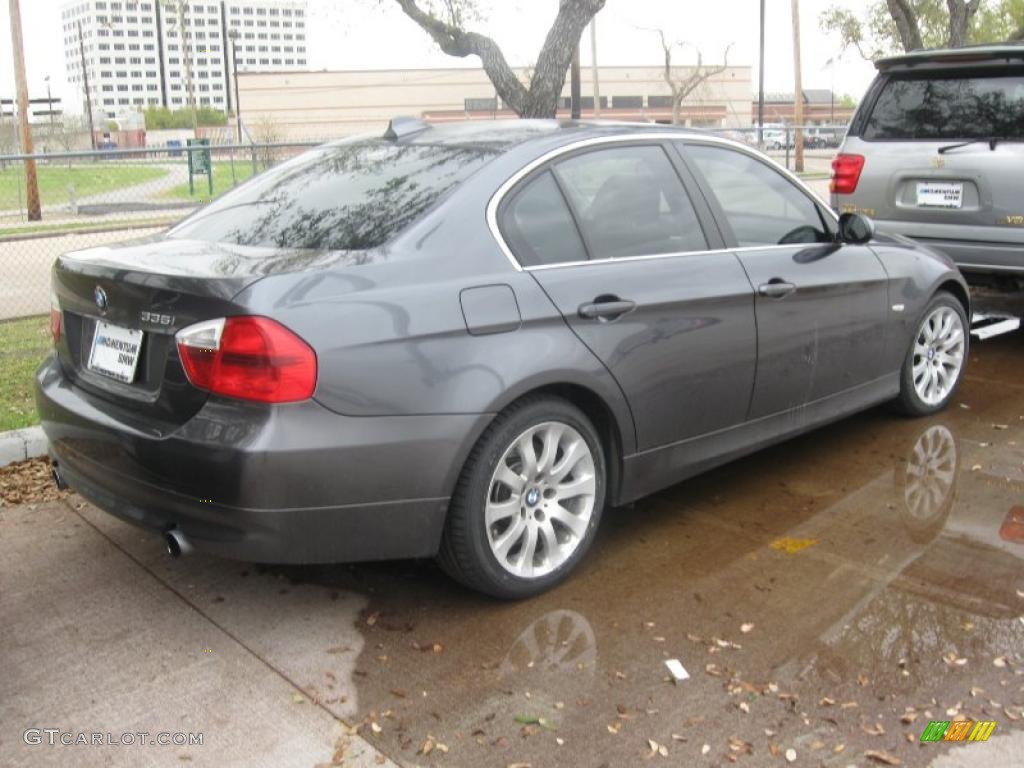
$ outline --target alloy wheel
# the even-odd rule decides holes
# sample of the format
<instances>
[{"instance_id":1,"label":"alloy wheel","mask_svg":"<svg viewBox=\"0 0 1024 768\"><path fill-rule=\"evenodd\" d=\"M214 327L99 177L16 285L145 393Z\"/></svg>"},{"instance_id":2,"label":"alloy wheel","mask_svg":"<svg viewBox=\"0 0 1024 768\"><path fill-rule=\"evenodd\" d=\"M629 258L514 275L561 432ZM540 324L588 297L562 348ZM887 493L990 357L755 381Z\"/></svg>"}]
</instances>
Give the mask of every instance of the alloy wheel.
<instances>
[{"instance_id":1,"label":"alloy wheel","mask_svg":"<svg viewBox=\"0 0 1024 768\"><path fill-rule=\"evenodd\" d=\"M488 542L492 553L503 569L520 578L537 578L552 572L569 559L585 537L594 512L597 484L594 458L587 442L577 430L565 423L550 421L535 425L524 431L507 447L495 468L490 481L485 509L485 523Z\"/></svg>"},{"instance_id":2,"label":"alloy wheel","mask_svg":"<svg viewBox=\"0 0 1024 768\"><path fill-rule=\"evenodd\" d=\"M965 342L964 326L959 313L949 306L938 306L924 319L914 343L912 366L913 382L916 394L926 405L933 406L942 403L956 385L964 362Z\"/></svg>"}]
</instances>

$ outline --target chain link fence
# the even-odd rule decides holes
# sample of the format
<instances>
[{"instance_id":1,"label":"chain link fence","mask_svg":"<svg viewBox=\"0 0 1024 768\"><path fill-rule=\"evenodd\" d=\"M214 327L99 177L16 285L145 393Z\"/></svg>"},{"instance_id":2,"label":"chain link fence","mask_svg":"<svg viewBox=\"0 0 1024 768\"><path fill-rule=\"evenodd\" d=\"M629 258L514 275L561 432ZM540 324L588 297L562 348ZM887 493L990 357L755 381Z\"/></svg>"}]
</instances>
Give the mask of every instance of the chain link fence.
<instances>
[{"instance_id":1,"label":"chain link fence","mask_svg":"<svg viewBox=\"0 0 1024 768\"><path fill-rule=\"evenodd\" d=\"M201 150L178 147L51 153L32 155L0 155L0 321L49 312L49 272L55 257L68 252L159 233L210 200L268 168L317 144L313 142L209 146L210 175L194 175L190 185L189 152L196 161ZM24 164L29 157L35 160L42 215L40 220L28 219Z\"/></svg>"}]
</instances>

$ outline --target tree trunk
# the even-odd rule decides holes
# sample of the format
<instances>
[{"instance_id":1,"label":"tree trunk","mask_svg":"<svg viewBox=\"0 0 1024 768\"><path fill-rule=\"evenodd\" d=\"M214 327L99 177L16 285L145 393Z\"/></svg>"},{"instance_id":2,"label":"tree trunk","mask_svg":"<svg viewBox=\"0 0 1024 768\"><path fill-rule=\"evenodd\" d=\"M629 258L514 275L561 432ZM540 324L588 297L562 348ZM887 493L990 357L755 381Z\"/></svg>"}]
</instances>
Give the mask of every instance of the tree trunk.
<instances>
[{"instance_id":1,"label":"tree trunk","mask_svg":"<svg viewBox=\"0 0 1024 768\"><path fill-rule=\"evenodd\" d=\"M406 15L431 36L444 52L454 57L479 56L485 71L503 102L523 118L552 118L556 115L558 103L574 49L578 44L583 31L594 15L604 7L606 0L560 0L558 13L539 54L528 89L522 84L508 63L498 45L490 37L465 30L438 18L420 8L416 0L395 0Z\"/></svg>"},{"instance_id":2,"label":"tree trunk","mask_svg":"<svg viewBox=\"0 0 1024 768\"><path fill-rule=\"evenodd\" d=\"M908 52L924 47L916 15L908 0L886 0L887 6L895 24L904 50Z\"/></svg>"},{"instance_id":3,"label":"tree trunk","mask_svg":"<svg viewBox=\"0 0 1024 768\"><path fill-rule=\"evenodd\" d=\"M967 43L968 31L972 20L980 5L980 0L946 0L950 16L948 46L952 48L962 47Z\"/></svg>"},{"instance_id":4,"label":"tree trunk","mask_svg":"<svg viewBox=\"0 0 1024 768\"><path fill-rule=\"evenodd\" d=\"M679 125L681 121L681 103L683 98L683 94L673 93L672 102L672 116L671 120L673 125Z\"/></svg>"}]
</instances>

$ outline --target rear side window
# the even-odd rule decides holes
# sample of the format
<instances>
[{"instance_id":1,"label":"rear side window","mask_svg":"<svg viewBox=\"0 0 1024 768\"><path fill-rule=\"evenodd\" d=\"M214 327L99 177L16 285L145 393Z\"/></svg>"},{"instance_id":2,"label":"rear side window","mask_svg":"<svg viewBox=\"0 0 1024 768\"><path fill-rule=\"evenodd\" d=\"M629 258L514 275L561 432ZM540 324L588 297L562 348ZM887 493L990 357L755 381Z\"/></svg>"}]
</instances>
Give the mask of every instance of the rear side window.
<instances>
[{"instance_id":1,"label":"rear side window","mask_svg":"<svg viewBox=\"0 0 1024 768\"><path fill-rule=\"evenodd\" d=\"M411 223L494 155L491 150L476 147L394 143L383 141L368 141L321 147L270 170L214 202L170 231L169 237L230 243L239 245L322 250L359 250L380 246Z\"/></svg>"},{"instance_id":2,"label":"rear side window","mask_svg":"<svg viewBox=\"0 0 1024 768\"><path fill-rule=\"evenodd\" d=\"M531 181L516 194L504 211L502 217L502 227L512 250L524 267L587 260L587 254L569 209L551 173L546 171Z\"/></svg>"},{"instance_id":3,"label":"rear side window","mask_svg":"<svg viewBox=\"0 0 1024 768\"><path fill-rule=\"evenodd\" d=\"M1024 139L1024 70L1009 74L962 77L938 76L894 77L884 84L864 125L863 137L868 140L920 139L925 140L987 139L991 138Z\"/></svg>"},{"instance_id":4,"label":"rear side window","mask_svg":"<svg viewBox=\"0 0 1024 768\"><path fill-rule=\"evenodd\" d=\"M662 148L657 146L635 146L603 149L576 156L557 164L556 172L575 211L593 259L601 259L707 250L708 245L691 202L674 168Z\"/></svg>"},{"instance_id":5,"label":"rear side window","mask_svg":"<svg viewBox=\"0 0 1024 768\"><path fill-rule=\"evenodd\" d=\"M829 242L832 238L816 203L782 174L746 153L718 147L690 145L685 148L686 156L692 160L720 205L739 246L748 247L766 245Z\"/></svg>"}]
</instances>

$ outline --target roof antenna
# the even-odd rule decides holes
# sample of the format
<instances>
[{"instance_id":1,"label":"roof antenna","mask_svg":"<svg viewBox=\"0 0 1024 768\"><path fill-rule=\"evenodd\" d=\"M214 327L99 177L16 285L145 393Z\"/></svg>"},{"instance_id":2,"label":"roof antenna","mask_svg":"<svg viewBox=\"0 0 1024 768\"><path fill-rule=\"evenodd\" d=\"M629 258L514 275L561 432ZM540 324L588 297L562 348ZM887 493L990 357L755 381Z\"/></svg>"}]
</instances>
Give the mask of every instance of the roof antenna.
<instances>
[{"instance_id":1,"label":"roof antenna","mask_svg":"<svg viewBox=\"0 0 1024 768\"><path fill-rule=\"evenodd\" d=\"M393 141L427 130L430 126L421 119L409 116L398 116L391 119L386 130L383 135L384 138Z\"/></svg>"}]
</instances>

